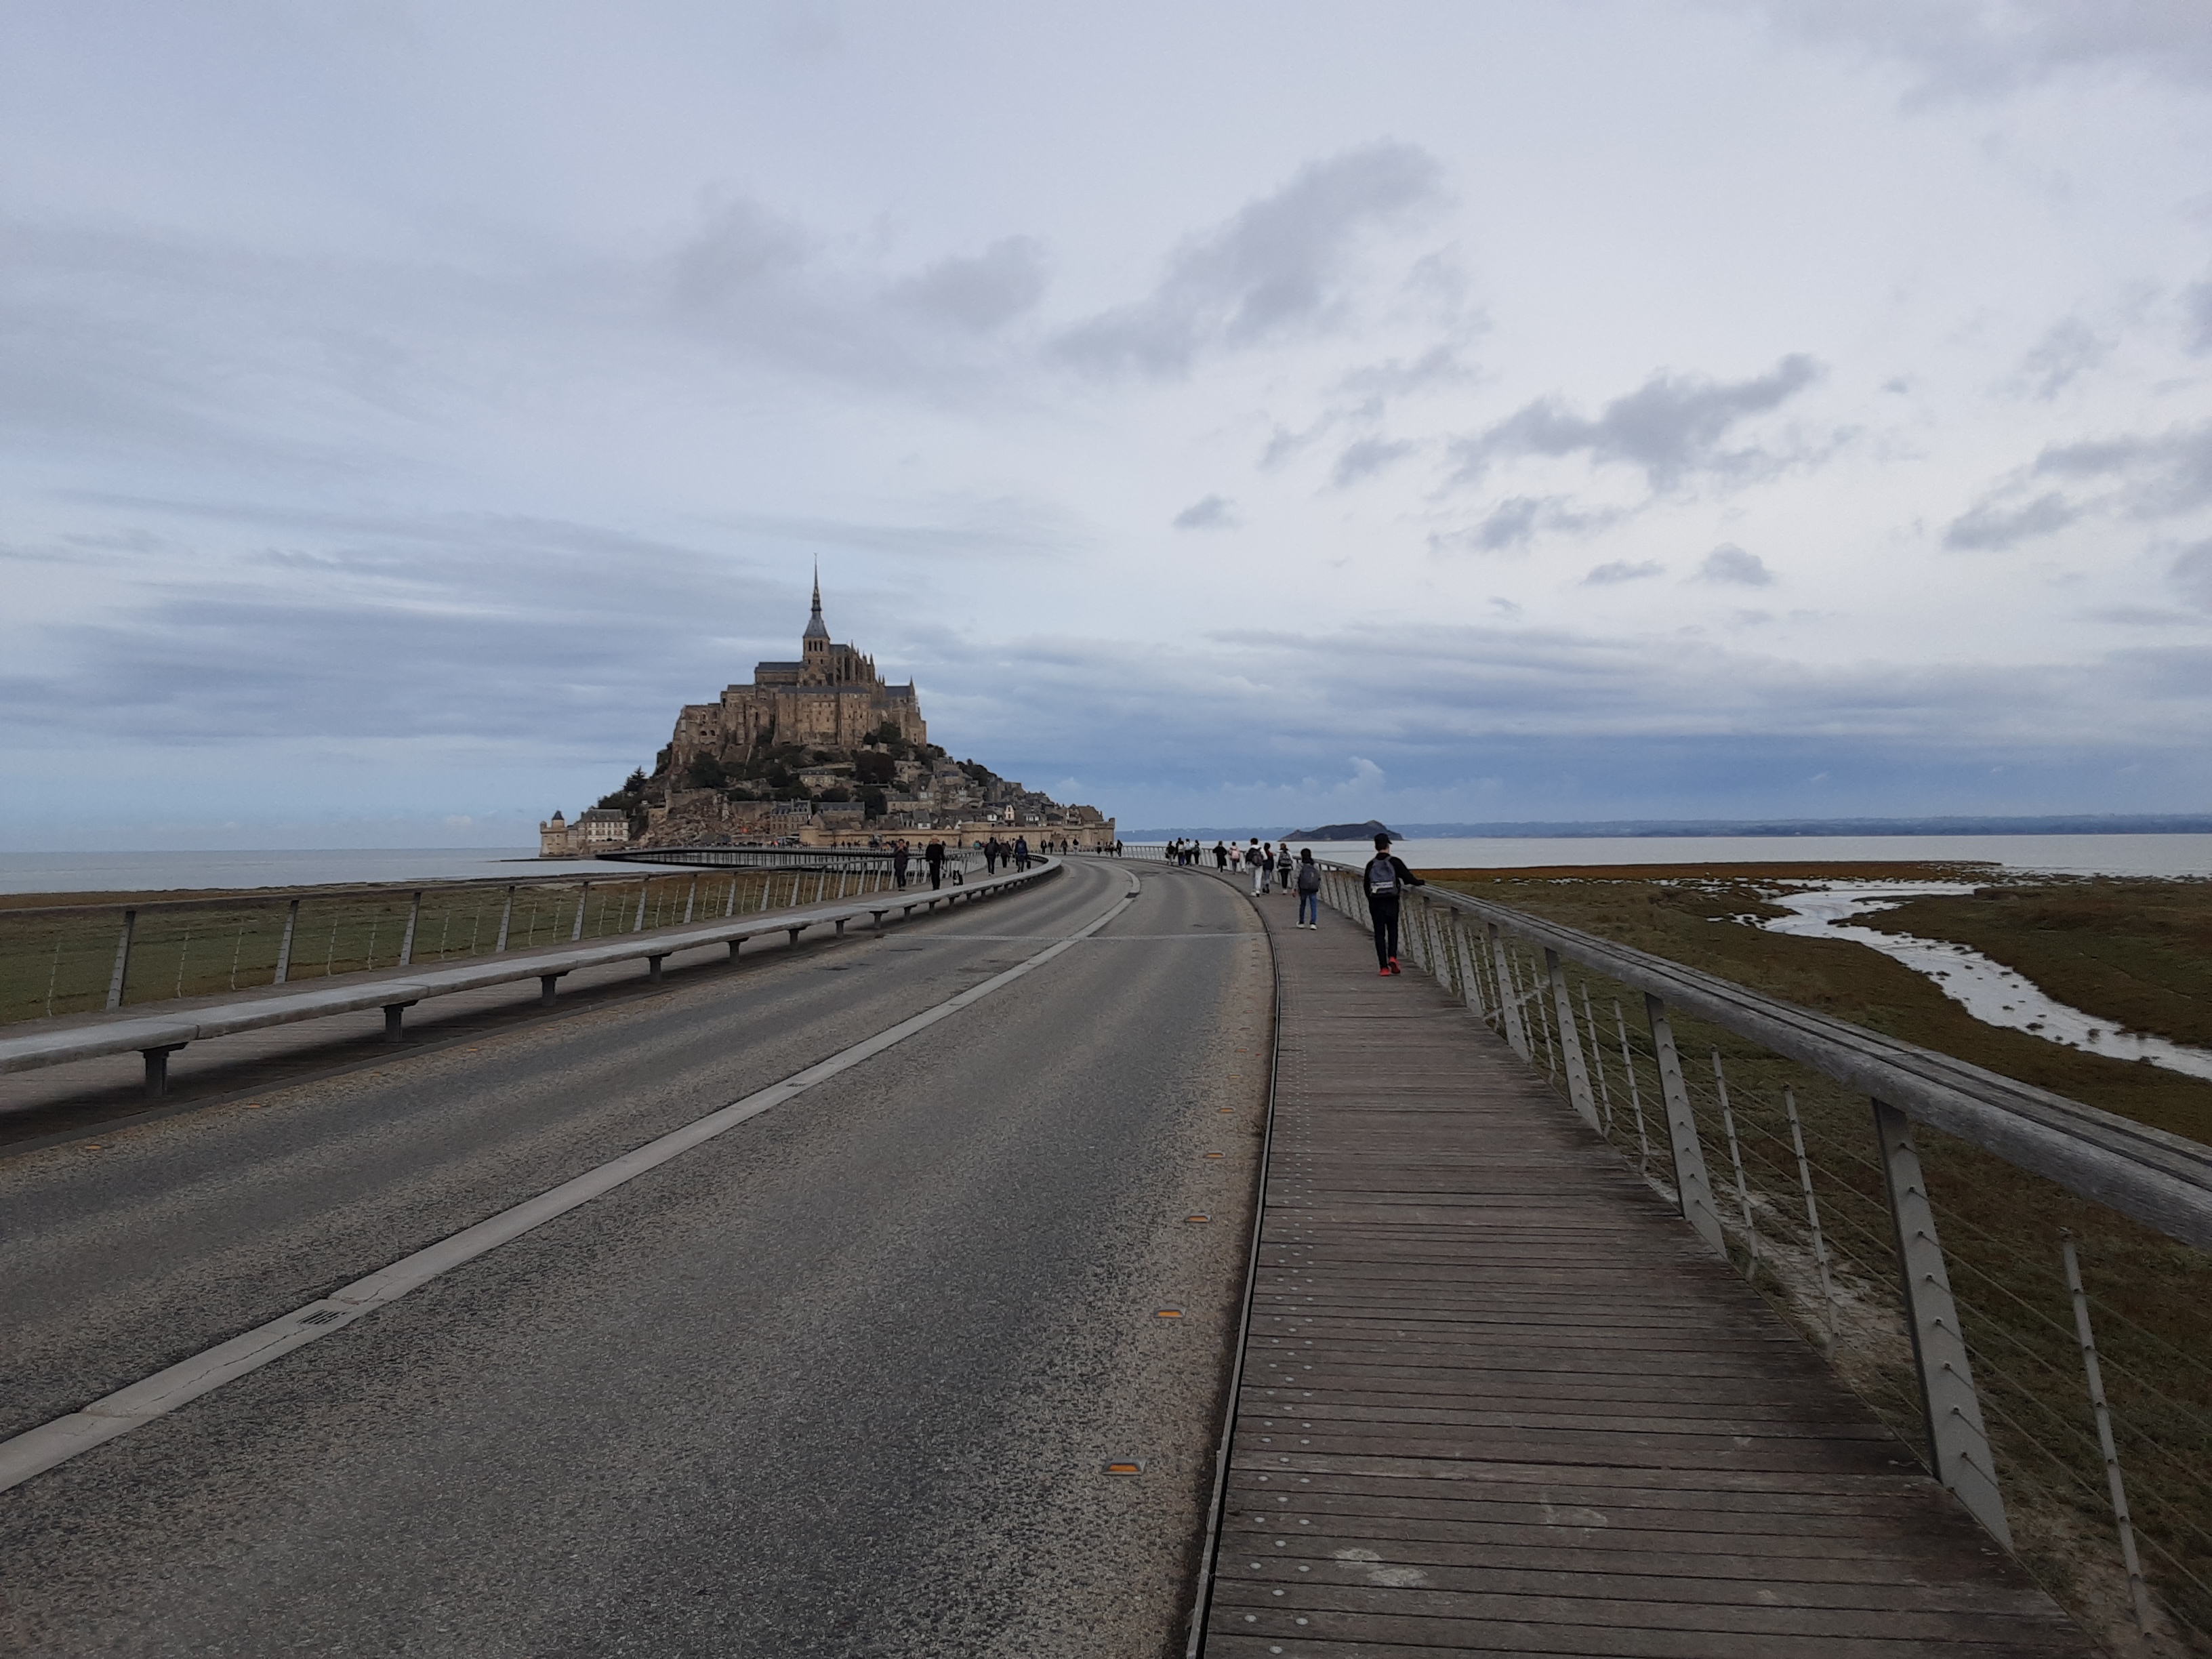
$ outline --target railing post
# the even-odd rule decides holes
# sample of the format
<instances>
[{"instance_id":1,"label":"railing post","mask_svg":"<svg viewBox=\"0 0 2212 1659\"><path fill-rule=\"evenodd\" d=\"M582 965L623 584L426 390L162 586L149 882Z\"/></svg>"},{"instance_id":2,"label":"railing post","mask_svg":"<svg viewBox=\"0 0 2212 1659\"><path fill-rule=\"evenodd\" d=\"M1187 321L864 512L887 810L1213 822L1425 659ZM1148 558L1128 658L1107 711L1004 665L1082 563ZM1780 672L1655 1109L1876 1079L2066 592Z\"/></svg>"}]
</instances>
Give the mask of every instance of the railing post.
<instances>
[{"instance_id":1,"label":"railing post","mask_svg":"<svg viewBox=\"0 0 2212 1659\"><path fill-rule=\"evenodd\" d=\"M287 981L296 927L301 901L296 897L289 902L272 983L281 985Z\"/></svg>"},{"instance_id":2,"label":"railing post","mask_svg":"<svg viewBox=\"0 0 2212 1659\"><path fill-rule=\"evenodd\" d=\"M110 1011L121 1007L135 932L136 908L125 908L106 1005Z\"/></svg>"},{"instance_id":3,"label":"railing post","mask_svg":"<svg viewBox=\"0 0 2212 1659\"><path fill-rule=\"evenodd\" d=\"M1649 1175L1651 1151L1641 1102L1640 1087L1635 1071L1632 1047L1626 1030L1625 1015L1619 1000L1613 1000L1619 1043L1628 1085L1632 1110L1637 1131L1640 1154L1639 1173Z\"/></svg>"},{"instance_id":4,"label":"railing post","mask_svg":"<svg viewBox=\"0 0 2212 1659\"><path fill-rule=\"evenodd\" d=\"M1826 1335L1825 1347L1832 1355L1838 1338L1838 1320L1829 1260L1794 1093L1794 1090L1784 1087L1784 1101L1800 1176L1822 1297Z\"/></svg>"},{"instance_id":5,"label":"railing post","mask_svg":"<svg viewBox=\"0 0 2212 1659\"><path fill-rule=\"evenodd\" d=\"M1534 1054L1502 932L1495 923L1486 924L1486 931L1492 956L1505 1036L1510 1045L1524 1062L1533 1064Z\"/></svg>"},{"instance_id":6,"label":"railing post","mask_svg":"<svg viewBox=\"0 0 2212 1659\"><path fill-rule=\"evenodd\" d=\"M1919 1159L1911 1139L1910 1121L1902 1112L1876 1099L1872 1103L1882 1173L1893 1221L1905 1306L1928 1427L1931 1466L1942 1484L1952 1490L1996 1540L2009 1550L2012 1544L1989 1443Z\"/></svg>"},{"instance_id":7,"label":"railing post","mask_svg":"<svg viewBox=\"0 0 2212 1659\"><path fill-rule=\"evenodd\" d=\"M592 884L588 878L581 883L580 890L578 909L571 936L571 943L580 940L583 934L589 892Z\"/></svg>"},{"instance_id":8,"label":"railing post","mask_svg":"<svg viewBox=\"0 0 2212 1659\"><path fill-rule=\"evenodd\" d=\"M1728 1255L1724 1235L1712 1199L1709 1179L1664 1000L1655 994L1646 994L1645 1003L1660 1079L1676 1176L1676 1187L1682 1215L1725 1262Z\"/></svg>"},{"instance_id":9,"label":"railing post","mask_svg":"<svg viewBox=\"0 0 2212 1659\"><path fill-rule=\"evenodd\" d=\"M1751 1273L1754 1276L1760 1259L1760 1249L1739 1139L1733 1116L1722 1059L1716 1046L1711 1053L1725 1139L1728 1144L1739 1201L1747 1235Z\"/></svg>"},{"instance_id":10,"label":"railing post","mask_svg":"<svg viewBox=\"0 0 2212 1659\"><path fill-rule=\"evenodd\" d=\"M516 890L516 885L509 884L506 890L505 900L495 953L503 952L507 947Z\"/></svg>"},{"instance_id":11,"label":"railing post","mask_svg":"<svg viewBox=\"0 0 2212 1659\"><path fill-rule=\"evenodd\" d=\"M1603 1042L1592 1010L1587 978L1581 991L1583 1012L1583 1028L1589 1033L1589 1059L1596 1075L1604 1133L1609 1139L1613 1131L1613 1111L1605 1065Z\"/></svg>"},{"instance_id":12,"label":"railing post","mask_svg":"<svg viewBox=\"0 0 2212 1659\"><path fill-rule=\"evenodd\" d=\"M648 875L641 879L640 896L632 928L633 934L643 930L652 877Z\"/></svg>"},{"instance_id":13,"label":"railing post","mask_svg":"<svg viewBox=\"0 0 2212 1659\"><path fill-rule=\"evenodd\" d=\"M2152 1608L2137 1551L2122 1471L2118 1456L2087 1298L2071 1232L2062 1229L2062 1258L2072 1304L2086 1379L2108 1479L2108 1486L2138 1628L2147 1634L2152 1628Z\"/></svg>"},{"instance_id":14,"label":"railing post","mask_svg":"<svg viewBox=\"0 0 2212 1659\"><path fill-rule=\"evenodd\" d=\"M404 967L410 964L413 947L422 907L422 893L419 890L414 893L398 959L398 965Z\"/></svg>"},{"instance_id":15,"label":"railing post","mask_svg":"<svg viewBox=\"0 0 2212 1659\"><path fill-rule=\"evenodd\" d=\"M695 874L689 886L683 919L683 925L688 925L692 921L700 878Z\"/></svg>"},{"instance_id":16,"label":"railing post","mask_svg":"<svg viewBox=\"0 0 2212 1659\"><path fill-rule=\"evenodd\" d=\"M1590 1128L1602 1133L1591 1091L1563 966L1557 951L1547 947L1543 953L1565 1068L1571 1104Z\"/></svg>"}]
</instances>

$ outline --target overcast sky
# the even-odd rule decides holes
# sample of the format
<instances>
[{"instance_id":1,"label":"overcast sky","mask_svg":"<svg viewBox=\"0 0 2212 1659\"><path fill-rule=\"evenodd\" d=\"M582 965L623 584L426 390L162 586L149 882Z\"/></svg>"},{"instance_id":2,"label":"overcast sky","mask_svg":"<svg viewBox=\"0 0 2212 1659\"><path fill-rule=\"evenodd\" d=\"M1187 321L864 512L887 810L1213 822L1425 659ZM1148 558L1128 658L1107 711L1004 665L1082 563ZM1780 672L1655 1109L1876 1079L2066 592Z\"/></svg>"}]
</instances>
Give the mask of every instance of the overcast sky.
<instances>
[{"instance_id":1,"label":"overcast sky","mask_svg":"<svg viewBox=\"0 0 2212 1659\"><path fill-rule=\"evenodd\" d=\"M1744 3L979 4L0 3L0 840L17 847L514 842L556 805L574 812L666 742L676 709L793 652L817 558L832 630L918 686L933 737L958 754L1139 823L2208 810L2212 780L2212 9L2198 0L1744 0Z\"/></svg>"}]
</instances>

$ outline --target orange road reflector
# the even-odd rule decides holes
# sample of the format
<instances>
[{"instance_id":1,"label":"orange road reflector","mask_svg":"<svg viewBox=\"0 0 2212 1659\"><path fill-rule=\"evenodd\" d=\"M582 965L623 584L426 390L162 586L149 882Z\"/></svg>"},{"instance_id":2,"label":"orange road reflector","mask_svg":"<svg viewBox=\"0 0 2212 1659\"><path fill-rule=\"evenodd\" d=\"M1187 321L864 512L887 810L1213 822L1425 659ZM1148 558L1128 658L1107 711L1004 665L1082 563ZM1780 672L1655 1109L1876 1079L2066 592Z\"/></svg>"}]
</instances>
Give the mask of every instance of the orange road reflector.
<instances>
[{"instance_id":1,"label":"orange road reflector","mask_svg":"<svg viewBox=\"0 0 2212 1659\"><path fill-rule=\"evenodd\" d=\"M1210 1216L1201 1213L1194 1213L1185 1216L1186 1223L1206 1223L1210 1221Z\"/></svg>"},{"instance_id":2,"label":"orange road reflector","mask_svg":"<svg viewBox=\"0 0 2212 1659\"><path fill-rule=\"evenodd\" d=\"M1144 1461L1109 1462L1103 1466L1103 1472L1109 1476L1136 1476L1141 1474L1145 1466Z\"/></svg>"},{"instance_id":3,"label":"orange road reflector","mask_svg":"<svg viewBox=\"0 0 2212 1659\"><path fill-rule=\"evenodd\" d=\"M1178 1308L1167 1308L1156 1310L1156 1317L1164 1319L1178 1319L1183 1316L1183 1310Z\"/></svg>"},{"instance_id":4,"label":"orange road reflector","mask_svg":"<svg viewBox=\"0 0 2212 1659\"><path fill-rule=\"evenodd\" d=\"M1223 1152L1217 1151L1206 1152L1203 1156L1207 1158L1219 1158L1224 1156Z\"/></svg>"}]
</instances>

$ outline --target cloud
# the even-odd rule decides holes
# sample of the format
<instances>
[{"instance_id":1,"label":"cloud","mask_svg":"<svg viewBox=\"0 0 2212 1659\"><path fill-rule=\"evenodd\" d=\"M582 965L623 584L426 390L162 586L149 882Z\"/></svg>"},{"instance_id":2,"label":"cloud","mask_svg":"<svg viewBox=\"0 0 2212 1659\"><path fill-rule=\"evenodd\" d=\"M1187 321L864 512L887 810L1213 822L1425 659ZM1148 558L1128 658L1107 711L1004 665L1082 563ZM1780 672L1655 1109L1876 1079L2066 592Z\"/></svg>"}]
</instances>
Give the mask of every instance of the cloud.
<instances>
[{"instance_id":1,"label":"cloud","mask_svg":"<svg viewBox=\"0 0 2212 1659\"><path fill-rule=\"evenodd\" d=\"M1433 534L1430 538L1431 550L1441 552L1471 550L1486 553L1513 551L1527 547L1538 534L1550 531L1578 535L1604 529L1624 515L1616 510L1579 511L1566 497L1518 495L1500 501L1478 525L1468 530Z\"/></svg>"},{"instance_id":2,"label":"cloud","mask_svg":"<svg viewBox=\"0 0 2212 1659\"><path fill-rule=\"evenodd\" d=\"M2212 613L2212 541L2207 539L2183 550L2176 558L2169 572L2170 578L2188 602L2200 611Z\"/></svg>"},{"instance_id":3,"label":"cloud","mask_svg":"<svg viewBox=\"0 0 2212 1659\"><path fill-rule=\"evenodd\" d=\"M1238 524L1232 501L1218 495L1209 495L1178 513L1172 521L1174 527L1185 531L1233 528Z\"/></svg>"},{"instance_id":4,"label":"cloud","mask_svg":"<svg viewBox=\"0 0 2212 1659\"><path fill-rule=\"evenodd\" d=\"M2185 316L2191 326L2189 349L2192 353L2200 355L2212 350L2212 278L2191 285L2184 290L2181 297Z\"/></svg>"},{"instance_id":5,"label":"cloud","mask_svg":"<svg viewBox=\"0 0 2212 1659\"><path fill-rule=\"evenodd\" d=\"M1655 561L1632 562L1613 561L1592 568L1583 579L1586 585L1597 586L1616 585L1655 577L1663 574L1665 566Z\"/></svg>"},{"instance_id":6,"label":"cloud","mask_svg":"<svg viewBox=\"0 0 2212 1659\"><path fill-rule=\"evenodd\" d=\"M2069 317L2054 325L2022 360L2020 370L2033 395L2047 402L2081 374L2106 359L2112 349L2111 343L2102 338L2078 318Z\"/></svg>"},{"instance_id":7,"label":"cloud","mask_svg":"<svg viewBox=\"0 0 2212 1659\"><path fill-rule=\"evenodd\" d=\"M1178 248L1153 292L1140 301L1095 316L1066 331L1057 342L1057 356L1077 368L1097 373L1133 373L1164 378L1181 376L1207 353L1246 348L1333 326L1349 306L1345 281L1357 252L1373 232L1403 222L1443 198L1442 168L1434 157L1411 145L1382 142L1310 164L1279 191L1246 205L1224 223Z\"/></svg>"},{"instance_id":8,"label":"cloud","mask_svg":"<svg viewBox=\"0 0 2212 1659\"><path fill-rule=\"evenodd\" d=\"M1341 453L1333 470L1332 481L1340 489L1374 475L1414 452L1417 447L1409 441L1389 441L1377 438L1366 438L1352 443Z\"/></svg>"},{"instance_id":9,"label":"cloud","mask_svg":"<svg viewBox=\"0 0 2212 1659\"><path fill-rule=\"evenodd\" d=\"M2007 506L1987 499L1953 521L1945 531L1944 545L1954 549L1970 550L2008 550L2022 541L2060 530L2081 517L2081 510L2053 491L2017 506Z\"/></svg>"},{"instance_id":10,"label":"cloud","mask_svg":"<svg viewBox=\"0 0 2212 1659\"><path fill-rule=\"evenodd\" d=\"M1759 556L1733 544L1723 544L1712 550L1700 565L1696 580L1707 582L1756 586L1771 586L1775 575Z\"/></svg>"},{"instance_id":11,"label":"cloud","mask_svg":"<svg viewBox=\"0 0 2212 1659\"><path fill-rule=\"evenodd\" d=\"M2197 84L2212 82L2212 12L2193 0L1759 0L1754 8L1789 31L1818 42L1839 44L1911 65L1923 75L1920 95L1998 93L2069 73L2120 72Z\"/></svg>"},{"instance_id":12,"label":"cloud","mask_svg":"<svg viewBox=\"0 0 2212 1659\"><path fill-rule=\"evenodd\" d=\"M1031 238L1016 236L993 241L980 255L945 259L892 288L893 301L977 333L988 332L1036 307L1046 288L1046 261L1042 245Z\"/></svg>"},{"instance_id":13,"label":"cloud","mask_svg":"<svg viewBox=\"0 0 2212 1659\"><path fill-rule=\"evenodd\" d=\"M2212 421L2193 427L2177 427L2158 434L2125 435L2046 448L2033 465L2035 475L2085 481L2118 481L2116 507L2138 520L2170 517L2212 504Z\"/></svg>"},{"instance_id":14,"label":"cloud","mask_svg":"<svg viewBox=\"0 0 2212 1659\"><path fill-rule=\"evenodd\" d=\"M1557 398L1537 399L1479 435L1455 445L1462 480L1478 479L1497 457L1519 455L1559 457L1586 455L1593 464L1621 464L1640 467L1655 491L1670 490L1693 473L1736 475L1771 471L1776 459L1758 447L1724 448L1731 431L1744 421L1776 408L1819 378L1823 369L1814 359L1801 354L1784 356L1766 374L1736 382L1718 382L1704 376L1656 374L1640 388L1608 404L1594 420L1573 414Z\"/></svg>"}]
</instances>

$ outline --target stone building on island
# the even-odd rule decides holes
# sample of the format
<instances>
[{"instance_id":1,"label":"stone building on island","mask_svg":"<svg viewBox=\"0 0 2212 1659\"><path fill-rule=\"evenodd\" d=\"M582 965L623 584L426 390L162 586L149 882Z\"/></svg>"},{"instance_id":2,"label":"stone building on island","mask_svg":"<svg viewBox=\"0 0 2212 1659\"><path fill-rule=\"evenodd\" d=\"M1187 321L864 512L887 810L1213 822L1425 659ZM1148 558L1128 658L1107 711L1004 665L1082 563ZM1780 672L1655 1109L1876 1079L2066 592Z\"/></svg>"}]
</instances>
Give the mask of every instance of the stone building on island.
<instances>
[{"instance_id":1,"label":"stone building on island","mask_svg":"<svg viewBox=\"0 0 2212 1659\"><path fill-rule=\"evenodd\" d=\"M897 836L980 841L993 835L1086 846L1110 844L1114 823L1091 806L1064 806L972 761L957 762L929 741L914 683L887 684L870 656L829 635L817 574L799 660L758 662L751 684L728 685L715 702L684 706L650 775L642 770L571 823L557 813L540 829L543 857L586 855L629 846L671 847L795 841L803 844L866 845Z\"/></svg>"}]
</instances>

